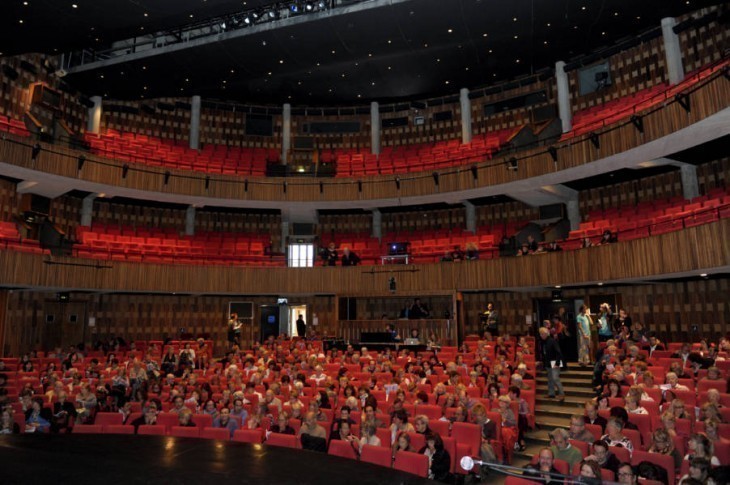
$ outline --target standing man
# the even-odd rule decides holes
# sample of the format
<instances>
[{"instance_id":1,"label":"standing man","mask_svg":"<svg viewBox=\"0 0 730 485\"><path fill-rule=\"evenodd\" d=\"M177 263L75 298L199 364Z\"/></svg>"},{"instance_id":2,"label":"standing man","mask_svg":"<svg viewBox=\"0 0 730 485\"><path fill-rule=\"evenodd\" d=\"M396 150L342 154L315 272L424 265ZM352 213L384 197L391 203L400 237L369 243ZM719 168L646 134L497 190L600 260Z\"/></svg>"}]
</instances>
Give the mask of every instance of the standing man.
<instances>
[{"instance_id":1,"label":"standing man","mask_svg":"<svg viewBox=\"0 0 730 485\"><path fill-rule=\"evenodd\" d=\"M240 341L242 324L238 318L238 314L234 312L230 314L230 317L228 323L228 340L231 346L236 345L240 346Z\"/></svg>"},{"instance_id":2,"label":"standing man","mask_svg":"<svg viewBox=\"0 0 730 485\"><path fill-rule=\"evenodd\" d=\"M416 298L413 303L408 314L408 319L424 319L430 317L430 313L422 304L420 299Z\"/></svg>"},{"instance_id":3,"label":"standing man","mask_svg":"<svg viewBox=\"0 0 730 485\"><path fill-rule=\"evenodd\" d=\"M560 402L564 401L565 397L563 387L560 378L560 370L564 363L563 356L558 343L551 335L549 329L542 327L539 330L539 334L542 341L542 358L543 366L547 374L548 382L548 398L556 398L555 391L556 386L558 394L557 397Z\"/></svg>"},{"instance_id":4,"label":"standing man","mask_svg":"<svg viewBox=\"0 0 730 485\"><path fill-rule=\"evenodd\" d=\"M303 318L303 314L299 314L297 319L296 321L296 325L297 333L300 338L306 338L306 328L307 326Z\"/></svg>"},{"instance_id":5,"label":"standing man","mask_svg":"<svg viewBox=\"0 0 730 485\"><path fill-rule=\"evenodd\" d=\"M495 337L498 335L498 330L499 316L497 310L495 310L492 302L487 303L487 310L483 313L484 323L484 330L489 331L492 336Z\"/></svg>"}]
</instances>

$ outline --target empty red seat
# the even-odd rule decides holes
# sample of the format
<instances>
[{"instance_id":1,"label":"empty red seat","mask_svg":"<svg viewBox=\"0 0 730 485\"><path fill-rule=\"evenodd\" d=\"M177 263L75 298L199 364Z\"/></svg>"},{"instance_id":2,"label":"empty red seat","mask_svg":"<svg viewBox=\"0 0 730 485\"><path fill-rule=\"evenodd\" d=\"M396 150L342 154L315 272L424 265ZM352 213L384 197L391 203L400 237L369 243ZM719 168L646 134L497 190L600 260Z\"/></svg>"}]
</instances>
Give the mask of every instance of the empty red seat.
<instances>
[{"instance_id":1,"label":"empty red seat","mask_svg":"<svg viewBox=\"0 0 730 485\"><path fill-rule=\"evenodd\" d=\"M348 441L334 439L330 442L328 450L328 454L345 458L357 459L357 453L355 447L358 447L357 442L354 448L352 443Z\"/></svg>"},{"instance_id":2,"label":"empty red seat","mask_svg":"<svg viewBox=\"0 0 730 485\"><path fill-rule=\"evenodd\" d=\"M364 445L362 448L360 457L361 461L391 468L392 456L390 447L378 447L370 445Z\"/></svg>"},{"instance_id":3,"label":"empty red seat","mask_svg":"<svg viewBox=\"0 0 730 485\"><path fill-rule=\"evenodd\" d=\"M134 434L134 427L130 425L125 425L113 424L111 425L107 425L103 426L103 434Z\"/></svg>"},{"instance_id":4,"label":"empty red seat","mask_svg":"<svg viewBox=\"0 0 730 485\"><path fill-rule=\"evenodd\" d=\"M418 453L405 451L398 451L395 456L393 467L398 470L410 473L423 477L427 477L429 469L429 461L427 456Z\"/></svg>"},{"instance_id":5,"label":"empty red seat","mask_svg":"<svg viewBox=\"0 0 730 485\"><path fill-rule=\"evenodd\" d=\"M237 442L252 443L259 444L263 442L263 434L261 430L255 429L239 429L234 431L233 440Z\"/></svg>"},{"instance_id":6,"label":"empty red seat","mask_svg":"<svg viewBox=\"0 0 730 485\"><path fill-rule=\"evenodd\" d=\"M97 413L93 424L102 425L122 425L123 421L123 417L121 413L101 412Z\"/></svg>"},{"instance_id":7,"label":"empty red seat","mask_svg":"<svg viewBox=\"0 0 730 485\"><path fill-rule=\"evenodd\" d=\"M226 441L230 440L230 433L228 429L223 428L219 428L205 427L200 432L200 438L207 439L212 439Z\"/></svg>"},{"instance_id":8,"label":"empty red seat","mask_svg":"<svg viewBox=\"0 0 730 485\"><path fill-rule=\"evenodd\" d=\"M170 434L168 435L177 437L198 438L200 437L200 429L197 427L190 427L174 426L170 428Z\"/></svg>"},{"instance_id":9,"label":"empty red seat","mask_svg":"<svg viewBox=\"0 0 730 485\"><path fill-rule=\"evenodd\" d=\"M283 447L290 448L299 448L299 438L296 436L277 433L271 433L267 439L266 442L267 445Z\"/></svg>"},{"instance_id":10,"label":"empty red seat","mask_svg":"<svg viewBox=\"0 0 730 485\"><path fill-rule=\"evenodd\" d=\"M98 424L86 425L78 424L73 427L73 434L102 434L103 430L103 426Z\"/></svg>"},{"instance_id":11,"label":"empty red seat","mask_svg":"<svg viewBox=\"0 0 730 485\"><path fill-rule=\"evenodd\" d=\"M137 434L140 435L155 435L164 436L166 433L166 427L162 425L140 425Z\"/></svg>"}]
</instances>

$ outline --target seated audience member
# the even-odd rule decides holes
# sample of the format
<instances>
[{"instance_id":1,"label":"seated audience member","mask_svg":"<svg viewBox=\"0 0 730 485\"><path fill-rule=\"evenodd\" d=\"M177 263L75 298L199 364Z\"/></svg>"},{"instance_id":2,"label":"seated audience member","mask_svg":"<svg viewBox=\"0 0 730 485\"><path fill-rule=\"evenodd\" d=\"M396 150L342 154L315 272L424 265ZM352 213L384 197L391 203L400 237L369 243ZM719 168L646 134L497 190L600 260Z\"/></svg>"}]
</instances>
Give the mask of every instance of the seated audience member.
<instances>
[{"instance_id":1,"label":"seated audience member","mask_svg":"<svg viewBox=\"0 0 730 485\"><path fill-rule=\"evenodd\" d=\"M611 452L607 443L602 440L593 441L593 453L584 459L589 460L596 461L601 468L612 472L616 475L620 466L620 462L616 456Z\"/></svg>"},{"instance_id":2,"label":"seated audience member","mask_svg":"<svg viewBox=\"0 0 730 485\"><path fill-rule=\"evenodd\" d=\"M284 412L278 415L276 424L271 426L271 432L274 433L294 435L296 434L295 430L288 424L289 417L288 413Z\"/></svg>"},{"instance_id":3,"label":"seated audience member","mask_svg":"<svg viewBox=\"0 0 730 485\"><path fill-rule=\"evenodd\" d=\"M428 457L429 461L429 467L428 478L437 481L444 483L449 483L454 480L450 472L451 460L449 453L445 450L443 441L441 437L438 433L431 433L426 435L426 441L425 446L418 452Z\"/></svg>"},{"instance_id":4,"label":"seated audience member","mask_svg":"<svg viewBox=\"0 0 730 485\"><path fill-rule=\"evenodd\" d=\"M667 431L664 429L656 429L652 434L652 444L648 451L651 453L656 453L671 456L675 464L675 469L679 469L681 465L682 457L678 450L674 446L674 441Z\"/></svg>"},{"instance_id":5,"label":"seated audience member","mask_svg":"<svg viewBox=\"0 0 730 485\"><path fill-rule=\"evenodd\" d=\"M408 421L408 415L405 410L402 409L395 412L392 417L392 423L390 427L391 435L391 444L395 443L396 438L400 432L415 432L414 428Z\"/></svg>"},{"instance_id":6,"label":"seated audience member","mask_svg":"<svg viewBox=\"0 0 730 485\"><path fill-rule=\"evenodd\" d=\"M644 407L640 406L635 396L630 394L625 397L625 410L630 414L648 414L648 411Z\"/></svg>"},{"instance_id":7,"label":"seated audience member","mask_svg":"<svg viewBox=\"0 0 730 485\"><path fill-rule=\"evenodd\" d=\"M477 245L473 242L469 242L466 246L466 250L465 259L469 261L476 260L480 259L479 258L479 251Z\"/></svg>"},{"instance_id":8,"label":"seated audience member","mask_svg":"<svg viewBox=\"0 0 730 485\"><path fill-rule=\"evenodd\" d=\"M607 442L609 446L615 446L627 448L631 454L633 451L633 444L622 432L624 428L624 425L621 419L616 417L610 417L607 422L606 429L605 428L606 434L600 439Z\"/></svg>"},{"instance_id":9,"label":"seated audience member","mask_svg":"<svg viewBox=\"0 0 730 485\"><path fill-rule=\"evenodd\" d=\"M712 420L707 420L704 422L705 426L705 434L711 442L713 446L718 443L730 443L730 437L721 437L719 429L720 421L716 419Z\"/></svg>"},{"instance_id":10,"label":"seated audience member","mask_svg":"<svg viewBox=\"0 0 730 485\"><path fill-rule=\"evenodd\" d=\"M76 397L77 424L88 424L92 423L94 418L97 404L97 400L96 395L92 392L89 384L85 382L80 385L80 391Z\"/></svg>"},{"instance_id":11,"label":"seated audience member","mask_svg":"<svg viewBox=\"0 0 730 485\"><path fill-rule=\"evenodd\" d=\"M679 383L679 378L675 372L668 372L665 377L666 384L669 386L667 390L689 391L688 387L684 385Z\"/></svg>"},{"instance_id":12,"label":"seated audience member","mask_svg":"<svg viewBox=\"0 0 730 485\"><path fill-rule=\"evenodd\" d=\"M230 412L229 408L222 408L219 413L217 417L213 419L213 428L223 428L228 430L231 438L232 438L234 433L239 427L237 420L231 419Z\"/></svg>"},{"instance_id":13,"label":"seated audience member","mask_svg":"<svg viewBox=\"0 0 730 485\"><path fill-rule=\"evenodd\" d=\"M132 421L131 424L134 428L136 434L137 434L140 426L145 425L156 425L157 423L158 409L157 405L153 403L149 403L146 409L144 410L143 415Z\"/></svg>"},{"instance_id":14,"label":"seated audience member","mask_svg":"<svg viewBox=\"0 0 730 485\"><path fill-rule=\"evenodd\" d=\"M400 432L396 438L392 446L392 457L395 458L396 453L399 451L405 451L414 452L416 451L411 444L410 434L409 436L407 432Z\"/></svg>"},{"instance_id":15,"label":"seated audience member","mask_svg":"<svg viewBox=\"0 0 730 485\"><path fill-rule=\"evenodd\" d=\"M479 425L481 430L481 438L480 456L482 461L490 463L496 463L496 455L491 443L489 443L497 438L497 423L488 418L486 408L480 403L473 406L471 414L473 423Z\"/></svg>"},{"instance_id":16,"label":"seated audience member","mask_svg":"<svg viewBox=\"0 0 730 485\"><path fill-rule=\"evenodd\" d=\"M518 431L518 439L515 445L515 450L524 451L526 447L524 438L524 434L528 429L529 425L528 416L530 413L529 405L526 400L520 397L521 393L521 388L514 386L509 386L508 395L512 401L518 401L518 419L517 423Z\"/></svg>"},{"instance_id":17,"label":"seated audience member","mask_svg":"<svg viewBox=\"0 0 730 485\"><path fill-rule=\"evenodd\" d=\"M233 407L230 411L230 416L237 419L240 423L241 427L245 426L248 416L248 413L243 406L243 400L240 398L233 398Z\"/></svg>"},{"instance_id":18,"label":"seated audience member","mask_svg":"<svg viewBox=\"0 0 730 485\"><path fill-rule=\"evenodd\" d=\"M50 410L43 407L43 398L37 397L32 400L31 408L25 412L26 432L46 432L50 430L51 423L50 422L52 418Z\"/></svg>"},{"instance_id":19,"label":"seated audience member","mask_svg":"<svg viewBox=\"0 0 730 485\"><path fill-rule=\"evenodd\" d=\"M557 428L550 433L553 444L550 448L554 458L568 462L570 469L577 463L579 463L583 458L581 451L571 445L569 441L569 434L565 429Z\"/></svg>"},{"instance_id":20,"label":"seated audience member","mask_svg":"<svg viewBox=\"0 0 730 485\"><path fill-rule=\"evenodd\" d=\"M688 419L689 417L684 404L684 401L680 399L673 399L671 402L671 410L674 415L676 419Z\"/></svg>"},{"instance_id":21,"label":"seated audience member","mask_svg":"<svg viewBox=\"0 0 730 485\"><path fill-rule=\"evenodd\" d=\"M64 430L67 432L71 432L71 419L76 417L76 410L73 404L67 400L67 395L65 391L60 391L57 396L57 400L53 405L53 410L51 418L51 432L58 433Z\"/></svg>"},{"instance_id":22,"label":"seated audience member","mask_svg":"<svg viewBox=\"0 0 730 485\"><path fill-rule=\"evenodd\" d=\"M710 476L711 465L707 459L698 457L693 459L690 463L689 468L689 473L681 478L678 485L693 485L697 484L706 485L716 485L716 483Z\"/></svg>"},{"instance_id":23,"label":"seated audience member","mask_svg":"<svg viewBox=\"0 0 730 485\"><path fill-rule=\"evenodd\" d=\"M414 418L414 426L416 433L420 434L425 435L431 434L432 432L429 426L429 420L427 416L423 415L419 415Z\"/></svg>"},{"instance_id":24,"label":"seated audience member","mask_svg":"<svg viewBox=\"0 0 730 485\"><path fill-rule=\"evenodd\" d=\"M615 406L610 408L610 416L619 418L623 422L623 429L638 430L637 425L629 421L629 417L628 413L625 408L619 406Z\"/></svg>"},{"instance_id":25,"label":"seated audience member","mask_svg":"<svg viewBox=\"0 0 730 485\"><path fill-rule=\"evenodd\" d=\"M525 469L524 478L529 480L530 476L534 476L539 483L552 484L561 484L565 481L561 478L557 478L552 474L559 474L558 470L554 466L554 456L552 450L549 448L544 448L540 450L538 457L538 463L535 465L530 464Z\"/></svg>"},{"instance_id":26,"label":"seated audience member","mask_svg":"<svg viewBox=\"0 0 730 485\"><path fill-rule=\"evenodd\" d=\"M362 451L362 447L365 445L378 446L382 446L381 441L376 434L377 427L371 423L365 423L361 425L361 432L362 436L359 443L359 451Z\"/></svg>"},{"instance_id":27,"label":"seated audience member","mask_svg":"<svg viewBox=\"0 0 730 485\"><path fill-rule=\"evenodd\" d=\"M638 485L638 477L633 467L630 463L620 463L617 474L618 483L622 485Z\"/></svg>"},{"instance_id":28,"label":"seated audience member","mask_svg":"<svg viewBox=\"0 0 730 485\"><path fill-rule=\"evenodd\" d=\"M0 415L0 435L7 434L20 434L20 428L18 424L14 420L11 407L7 407L3 409Z\"/></svg>"},{"instance_id":29,"label":"seated audience member","mask_svg":"<svg viewBox=\"0 0 730 485\"><path fill-rule=\"evenodd\" d=\"M711 402L706 402L701 406L699 420L703 422L709 420L721 420L722 418L720 410L716 404Z\"/></svg>"},{"instance_id":30,"label":"seated audience member","mask_svg":"<svg viewBox=\"0 0 730 485\"><path fill-rule=\"evenodd\" d=\"M662 426L669 434L672 439L677 436L676 423L676 419L674 415L670 409L661 414L661 418Z\"/></svg>"},{"instance_id":31,"label":"seated audience member","mask_svg":"<svg viewBox=\"0 0 730 485\"><path fill-rule=\"evenodd\" d=\"M352 445L354 449L359 451L359 439L351 433L350 423L346 422L342 422L337 432L332 437L333 440L339 440L348 442Z\"/></svg>"},{"instance_id":32,"label":"seated audience member","mask_svg":"<svg viewBox=\"0 0 730 485\"><path fill-rule=\"evenodd\" d=\"M604 433L607 422L606 418L598 415L598 411L597 407L596 402L592 400L587 400L584 405L585 414L583 417L585 424L599 425Z\"/></svg>"},{"instance_id":33,"label":"seated audience member","mask_svg":"<svg viewBox=\"0 0 730 485\"><path fill-rule=\"evenodd\" d=\"M585 479L584 482L590 484L595 484L600 485L602 482L601 468L596 461L586 459L580 462L579 474L582 479Z\"/></svg>"},{"instance_id":34,"label":"seated audience member","mask_svg":"<svg viewBox=\"0 0 730 485\"><path fill-rule=\"evenodd\" d=\"M343 250L343 254L341 260L342 267L347 266L358 266L361 260L358 255L353 252L346 246Z\"/></svg>"},{"instance_id":35,"label":"seated audience member","mask_svg":"<svg viewBox=\"0 0 730 485\"><path fill-rule=\"evenodd\" d=\"M569 438L574 440L581 441L588 443L592 443L597 439L591 432L586 429L586 424L585 417L577 414L572 416L569 431Z\"/></svg>"},{"instance_id":36,"label":"seated audience member","mask_svg":"<svg viewBox=\"0 0 730 485\"><path fill-rule=\"evenodd\" d=\"M309 410L306 414L299 432L299 437L301 441L302 448L307 450L327 453L327 442L326 438L327 434L325 429L317 422L317 418L315 413Z\"/></svg>"},{"instance_id":37,"label":"seated audience member","mask_svg":"<svg viewBox=\"0 0 730 485\"><path fill-rule=\"evenodd\" d=\"M386 428L387 424L385 423L376 416L375 408L373 406L369 405L365 407L365 408L362 414L361 421L362 425L366 424L370 424L378 428Z\"/></svg>"},{"instance_id":38,"label":"seated audience member","mask_svg":"<svg viewBox=\"0 0 730 485\"><path fill-rule=\"evenodd\" d=\"M178 413L178 426L183 427L196 427L196 424L192 420L192 411L189 409L185 409Z\"/></svg>"},{"instance_id":39,"label":"seated audience member","mask_svg":"<svg viewBox=\"0 0 730 485\"><path fill-rule=\"evenodd\" d=\"M709 462L713 467L720 466L721 464L718 458L713 455L714 448L712 443L706 435L699 433L692 435L688 443L689 453L684 458L684 460L692 461L696 458L703 458L709 461Z\"/></svg>"},{"instance_id":40,"label":"seated audience member","mask_svg":"<svg viewBox=\"0 0 730 485\"><path fill-rule=\"evenodd\" d=\"M504 427L508 427L513 428L517 426L517 420L511 408L511 399L507 396L500 396L497 401L499 407L491 410L494 412L499 413L502 417L502 421L501 425Z\"/></svg>"}]
</instances>

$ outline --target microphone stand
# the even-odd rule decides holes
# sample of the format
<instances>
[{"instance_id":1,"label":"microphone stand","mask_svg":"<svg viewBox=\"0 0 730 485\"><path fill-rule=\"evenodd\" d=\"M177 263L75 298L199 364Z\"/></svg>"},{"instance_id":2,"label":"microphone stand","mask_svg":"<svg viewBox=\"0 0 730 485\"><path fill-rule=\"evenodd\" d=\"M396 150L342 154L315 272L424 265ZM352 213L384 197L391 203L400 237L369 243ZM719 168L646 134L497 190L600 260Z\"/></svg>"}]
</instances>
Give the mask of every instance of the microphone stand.
<instances>
[{"instance_id":1,"label":"microphone stand","mask_svg":"<svg viewBox=\"0 0 730 485\"><path fill-rule=\"evenodd\" d=\"M508 476L534 481L548 482L557 479L564 483L582 483L586 484L597 483L601 483L605 485L618 485L617 482L603 481L599 478L595 479L552 472L542 472L537 470L528 469L535 472L527 474L523 473L527 469L508 465L485 462L481 460L475 460L470 457L466 456L460 460L461 467L470 472L475 465L484 466L501 472ZM549 478L544 477L549 474Z\"/></svg>"}]
</instances>

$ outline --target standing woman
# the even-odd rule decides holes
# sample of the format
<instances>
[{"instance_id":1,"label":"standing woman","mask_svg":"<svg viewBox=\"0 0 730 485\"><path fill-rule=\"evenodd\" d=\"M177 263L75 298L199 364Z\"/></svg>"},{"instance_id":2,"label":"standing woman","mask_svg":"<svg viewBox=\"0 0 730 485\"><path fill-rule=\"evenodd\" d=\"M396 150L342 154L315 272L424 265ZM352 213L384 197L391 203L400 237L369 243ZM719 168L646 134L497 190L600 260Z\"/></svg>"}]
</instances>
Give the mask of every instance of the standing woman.
<instances>
[{"instance_id":1,"label":"standing woman","mask_svg":"<svg viewBox=\"0 0 730 485\"><path fill-rule=\"evenodd\" d=\"M598 333L599 341L603 342L613 338L613 331L611 322L612 318L612 314L610 306L608 303L602 303L599 308L598 325Z\"/></svg>"},{"instance_id":2,"label":"standing woman","mask_svg":"<svg viewBox=\"0 0 730 485\"><path fill-rule=\"evenodd\" d=\"M579 363L581 367L584 367L591 364L591 334L592 320L590 315L586 313L587 308L585 304L580 307L579 313L576 319L578 324L578 341Z\"/></svg>"}]
</instances>

